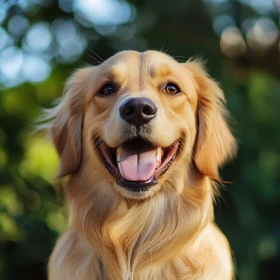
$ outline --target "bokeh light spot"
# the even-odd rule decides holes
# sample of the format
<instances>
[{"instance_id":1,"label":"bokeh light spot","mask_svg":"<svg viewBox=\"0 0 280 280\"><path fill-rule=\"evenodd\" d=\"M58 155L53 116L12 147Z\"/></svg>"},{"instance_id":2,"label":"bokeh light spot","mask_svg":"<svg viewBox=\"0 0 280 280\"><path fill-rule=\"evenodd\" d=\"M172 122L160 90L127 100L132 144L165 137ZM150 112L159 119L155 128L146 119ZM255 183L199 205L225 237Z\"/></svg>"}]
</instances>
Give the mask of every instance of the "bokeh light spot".
<instances>
[{"instance_id":1,"label":"bokeh light spot","mask_svg":"<svg viewBox=\"0 0 280 280\"><path fill-rule=\"evenodd\" d=\"M221 49L227 56L232 57L236 57L245 52L246 50L246 44L239 29L235 27L227 27L229 28L225 28L221 36L220 45L221 45Z\"/></svg>"},{"instance_id":2,"label":"bokeh light spot","mask_svg":"<svg viewBox=\"0 0 280 280\"><path fill-rule=\"evenodd\" d=\"M26 43L30 50L36 52L43 52L47 50L51 45L52 41L52 35L49 28L48 24L44 23L37 23L32 26L28 32L26 38Z\"/></svg>"},{"instance_id":3,"label":"bokeh light spot","mask_svg":"<svg viewBox=\"0 0 280 280\"><path fill-rule=\"evenodd\" d=\"M117 25L122 24L130 20L132 13L130 5L124 1L112 0L102 1L104 0L74 0L74 9L77 13L81 13L85 18L91 22L96 25L112 25L116 24Z\"/></svg>"},{"instance_id":4,"label":"bokeh light spot","mask_svg":"<svg viewBox=\"0 0 280 280\"><path fill-rule=\"evenodd\" d=\"M67 13L71 13L73 10L73 0L59 0L58 2L59 8L63 11Z\"/></svg>"},{"instance_id":5,"label":"bokeh light spot","mask_svg":"<svg viewBox=\"0 0 280 280\"><path fill-rule=\"evenodd\" d=\"M22 65L23 59L23 54L21 50L15 47L11 47L4 49L0 54L0 71L5 79L10 80L16 78L20 71Z\"/></svg>"},{"instance_id":6,"label":"bokeh light spot","mask_svg":"<svg viewBox=\"0 0 280 280\"><path fill-rule=\"evenodd\" d=\"M2 49L6 47L6 46L11 45L12 41L9 34L2 28L0 27L0 52L1 50Z\"/></svg>"},{"instance_id":7,"label":"bokeh light spot","mask_svg":"<svg viewBox=\"0 0 280 280\"><path fill-rule=\"evenodd\" d=\"M20 165L20 170L21 174L39 174L43 178L48 181L52 182L55 178L57 170L58 164L58 158L55 150L53 146L50 142L47 142L45 138L41 137L33 137L27 144L26 156Z\"/></svg>"},{"instance_id":8,"label":"bokeh light spot","mask_svg":"<svg viewBox=\"0 0 280 280\"><path fill-rule=\"evenodd\" d=\"M217 35L218 34L220 36L225 28L232 26L235 26L235 23L232 17L228 15L222 15L215 18L215 20L213 22L213 28Z\"/></svg>"},{"instance_id":9,"label":"bokeh light spot","mask_svg":"<svg viewBox=\"0 0 280 280\"><path fill-rule=\"evenodd\" d=\"M277 242L274 237L270 236L265 236L261 241L258 248L259 254L262 259L267 259L273 257L277 251Z\"/></svg>"},{"instance_id":10,"label":"bokeh light spot","mask_svg":"<svg viewBox=\"0 0 280 280\"><path fill-rule=\"evenodd\" d=\"M70 63L76 60L80 57L84 50L86 46L87 42L85 38L79 31L76 25L73 21L61 19L58 19L53 23L52 28L54 32L56 41L58 45L57 55L61 63Z\"/></svg>"},{"instance_id":11,"label":"bokeh light spot","mask_svg":"<svg viewBox=\"0 0 280 280\"><path fill-rule=\"evenodd\" d=\"M29 24L29 22L24 16L20 15L15 15L10 18L8 22L8 31L12 34L16 36L20 36L24 34Z\"/></svg>"},{"instance_id":12,"label":"bokeh light spot","mask_svg":"<svg viewBox=\"0 0 280 280\"><path fill-rule=\"evenodd\" d=\"M275 43L278 38L279 34L279 30L275 23L269 18L259 18L261 19L255 21L252 25L252 28L248 31L247 35L247 39L249 46L253 49L261 51L265 50L269 48Z\"/></svg>"},{"instance_id":13,"label":"bokeh light spot","mask_svg":"<svg viewBox=\"0 0 280 280\"><path fill-rule=\"evenodd\" d=\"M37 56L27 55L25 55L24 59L23 70L23 74L26 80L36 83L37 82L41 82L48 78L50 74L51 70L51 66L50 66L49 62L48 62Z\"/></svg>"}]
</instances>

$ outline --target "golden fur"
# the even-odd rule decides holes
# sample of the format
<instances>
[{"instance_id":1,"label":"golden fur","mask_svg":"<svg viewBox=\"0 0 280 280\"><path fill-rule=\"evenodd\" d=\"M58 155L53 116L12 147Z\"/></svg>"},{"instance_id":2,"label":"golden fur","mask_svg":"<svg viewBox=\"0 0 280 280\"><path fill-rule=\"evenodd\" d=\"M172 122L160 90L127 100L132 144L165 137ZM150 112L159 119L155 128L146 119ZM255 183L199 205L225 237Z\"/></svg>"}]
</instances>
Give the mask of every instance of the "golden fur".
<instances>
[{"instance_id":1,"label":"golden fur","mask_svg":"<svg viewBox=\"0 0 280 280\"><path fill-rule=\"evenodd\" d=\"M226 122L227 112L224 106L224 97L220 88L206 73L201 63L194 61L179 63L167 55L153 51L142 52L126 51L117 54L100 65L79 70L67 82L65 93L59 105L49 112L48 116L53 119L49 124L51 136L60 158L59 177L69 175L66 192L70 224L69 228L58 240L49 262L49 280L125 279L142 280L180 279L201 280L233 280L233 268L230 249L226 238L214 224L213 203L216 193L215 181L221 181L217 169L236 152L236 144ZM105 141L111 147L118 147L127 137L125 124L119 117L119 107L127 98L143 96L152 100L158 108L158 117L152 122L150 131L143 131L141 135L163 147L170 145L179 138L182 143L182 147L178 156L166 174L161 177L158 184L144 193L131 193L119 187L104 166L94 144L97 139ZM121 85L118 93L105 97L100 97L97 93L101 86L108 81L114 81ZM172 80L181 86L182 94L172 96L162 91L160 85Z\"/></svg>"}]
</instances>

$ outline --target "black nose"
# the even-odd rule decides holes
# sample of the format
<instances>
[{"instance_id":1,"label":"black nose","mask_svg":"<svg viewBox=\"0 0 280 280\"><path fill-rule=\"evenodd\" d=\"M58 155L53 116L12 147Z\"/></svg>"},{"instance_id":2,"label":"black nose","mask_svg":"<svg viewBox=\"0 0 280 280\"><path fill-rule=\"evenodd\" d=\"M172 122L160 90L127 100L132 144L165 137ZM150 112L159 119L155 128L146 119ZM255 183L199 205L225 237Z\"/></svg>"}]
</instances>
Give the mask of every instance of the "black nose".
<instances>
[{"instance_id":1,"label":"black nose","mask_svg":"<svg viewBox=\"0 0 280 280\"><path fill-rule=\"evenodd\" d=\"M121 105L119 109L121 117L126 121L129 123L134 125L138 127L147 123L152 120L156 116L157 108L155 104L150 100L146 98L133 98L129 99Z\"/></svg>"}]
</instances>

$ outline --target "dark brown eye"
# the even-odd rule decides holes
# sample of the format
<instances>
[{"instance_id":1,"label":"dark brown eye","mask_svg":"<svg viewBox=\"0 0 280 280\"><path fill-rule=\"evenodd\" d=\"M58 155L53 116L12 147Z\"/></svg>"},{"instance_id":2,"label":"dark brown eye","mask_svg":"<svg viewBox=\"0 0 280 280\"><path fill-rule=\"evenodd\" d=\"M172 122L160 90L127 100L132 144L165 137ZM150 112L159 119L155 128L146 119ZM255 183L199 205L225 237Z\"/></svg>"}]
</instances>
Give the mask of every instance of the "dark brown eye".
<instances>
[{"instance_id":1,"label":"dark brown eye","mask_svg":"<svg viewBox=\"0 0 280 280\"><path fill-rule=\"evenodd\" d=\"M165 88L165 91L169 94L176 94L181 92L181 91L178 86L172 83L168 83Z\"/></svg>"},{"instance_id":2,"label":"dark brown eye","mask_svg":"<svg viewBox=\"0 0 280 280\"><path fill-rule=\"evenodd\" d=\"M117 92L117 88L114 84L110 83L105 84L102 88L101 88L99 92L100 94L105 96L110 95Z\"/></svg>"}]
</instances>

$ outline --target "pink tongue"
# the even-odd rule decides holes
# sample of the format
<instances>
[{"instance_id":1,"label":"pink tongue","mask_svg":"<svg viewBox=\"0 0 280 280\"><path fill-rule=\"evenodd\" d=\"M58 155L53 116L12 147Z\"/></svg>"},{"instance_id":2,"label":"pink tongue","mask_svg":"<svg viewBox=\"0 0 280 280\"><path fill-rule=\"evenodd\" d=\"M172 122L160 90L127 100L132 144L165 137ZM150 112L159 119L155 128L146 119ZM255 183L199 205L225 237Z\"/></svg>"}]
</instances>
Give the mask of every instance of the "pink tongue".
<instances>
[{"instance_id":1,"label":"pink tongue","mask_svg":"<svg viewBox=\"0 0 280 280\"><path fill-rule=\"evenodd\" d=\"M121 148L121 152L119 156L118 162L118 166L120 171L123 178L129 181L146 181L152 178L155 171L159 164L156 160L156 148L150 147L145 149L137 148L137 149L131 145L123 145Z\"/></svg>"}]
</instances>

